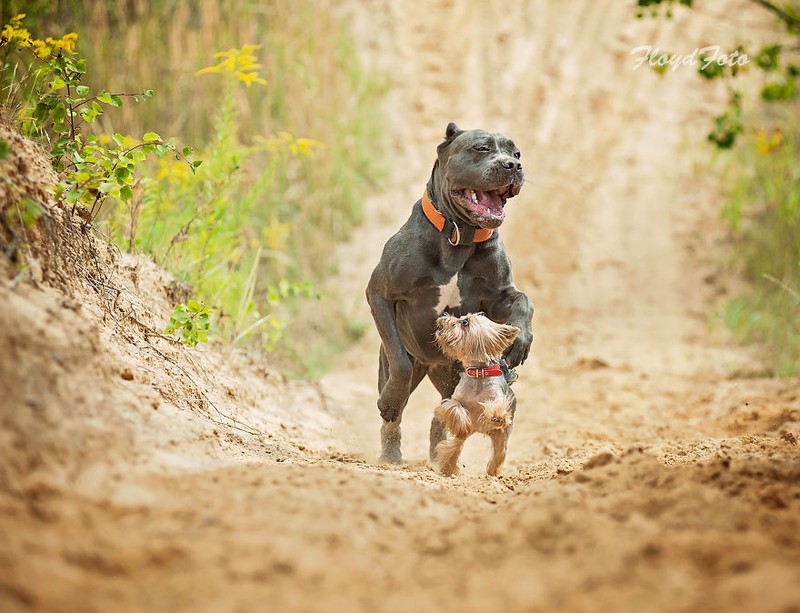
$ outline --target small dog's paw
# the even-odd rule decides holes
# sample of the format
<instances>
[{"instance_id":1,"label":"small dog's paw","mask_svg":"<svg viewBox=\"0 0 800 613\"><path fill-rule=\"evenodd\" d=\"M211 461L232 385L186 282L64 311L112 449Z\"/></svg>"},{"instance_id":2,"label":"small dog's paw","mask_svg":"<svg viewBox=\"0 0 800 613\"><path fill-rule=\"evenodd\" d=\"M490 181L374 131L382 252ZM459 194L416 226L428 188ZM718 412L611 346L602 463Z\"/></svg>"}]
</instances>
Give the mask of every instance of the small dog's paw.
<instances>
[{"instance_id":1,"label":"small dog's paw","mask_svg":"<svg viewBox=\"0 0 800 613\"><path fill-rule=\"evenodd\" d=\"M495 409L484 409L481 418L482 424L486 430L501 430L507 428L511 425L512 420L510 411L504 408L497 408Z\"/></svg>"},{"instance_id":2,"label":"small dog's paw","mask_svg":"<svg viewBox=\"0 0 800 613\"><path fill-rule=\"evenodd\" d=\"M457 477L460 473L460 468L457 462L453 464L443 465L437 464L436 469L439 474L444 477Z\"/></svg>"}]
</instances>

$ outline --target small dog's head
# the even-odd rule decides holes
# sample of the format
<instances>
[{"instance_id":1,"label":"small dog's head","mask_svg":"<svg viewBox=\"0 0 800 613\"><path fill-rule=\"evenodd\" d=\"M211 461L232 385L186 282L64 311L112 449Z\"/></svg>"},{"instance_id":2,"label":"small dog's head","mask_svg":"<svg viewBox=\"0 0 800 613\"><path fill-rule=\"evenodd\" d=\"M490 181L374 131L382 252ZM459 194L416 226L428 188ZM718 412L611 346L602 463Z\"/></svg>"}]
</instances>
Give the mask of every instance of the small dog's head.
<instances>
[{"instance_id":1,"label":"small dog's head","mask_svg":"<svg viewBox=\"0 0 800 613\"><path fill-rule=\"evenodd\" d=\"M456 317L449 314L443 314L437 319L435 337L438 344L443 354L452 359L460 361L465 366L499 361L504 351L512 344L521 330L514 326L494 322L481 313L473 313L460 317Z\"/></svg>"}]
</instances>

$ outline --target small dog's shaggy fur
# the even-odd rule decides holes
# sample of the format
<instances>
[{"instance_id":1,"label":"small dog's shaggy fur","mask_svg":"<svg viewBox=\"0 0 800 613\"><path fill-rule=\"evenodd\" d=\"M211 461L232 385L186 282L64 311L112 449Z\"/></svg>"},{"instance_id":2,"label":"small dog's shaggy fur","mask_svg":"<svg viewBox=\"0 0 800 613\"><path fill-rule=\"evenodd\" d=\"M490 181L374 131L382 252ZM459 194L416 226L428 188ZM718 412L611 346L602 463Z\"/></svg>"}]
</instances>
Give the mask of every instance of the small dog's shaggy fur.
<instances>
[{"instance_id":1,"label":"small dog's shaggy fur","mask_svg":"<svg viewBox=\"0 0 800 613\"><path fill-rule=\"evenodd\" d=\"M516 404L515 397L504 375L488 376L474 376L485 373L491 367L497 369L503 353L515 340L520 331L517 327L495 323L480 312L458 317L446 314L438 318L435 337L444 355L461 362L465 369L451 398L444 399L435 410L435 415L444 425L450 436L436 446L436 462L441 473L446 476L457 474L459 469L458 460L465 441L472 434L477 432L489 435L493 445L493 454L487 466L487 474L497 476L504 461Z\"/></svg>"}]
</instances>

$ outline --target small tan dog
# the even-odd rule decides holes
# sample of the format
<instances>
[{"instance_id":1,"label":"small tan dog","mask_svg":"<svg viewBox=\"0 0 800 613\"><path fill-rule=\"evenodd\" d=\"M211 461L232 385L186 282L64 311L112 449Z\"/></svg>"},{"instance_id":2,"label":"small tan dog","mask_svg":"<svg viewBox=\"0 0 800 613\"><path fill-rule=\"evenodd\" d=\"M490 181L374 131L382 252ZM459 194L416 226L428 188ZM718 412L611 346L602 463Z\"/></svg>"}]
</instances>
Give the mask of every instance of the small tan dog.
<instances>
[{"instance_id":1,"label":"small tan dog","mask_svg":"<svg viewBox=\"0 0 800 613\"><path fill-rule=\"evenodd\" d=\"M503 352L513 343L520 331L517 327L495 323L480 312L458 317L446 314L437 318L435 338L444 355L460 362L464 367L460 380L451 397L442 401L435 411L435 415L444 425L450 436L436 446L436 462L441 473L446 476L457 474L459 470L458 460L465 441L469 436L477 432L488 435L492 442L493 454L487 466L487 474L497 476L506 456L507 445L516 406L515 396L500 365Z\"/></svg>"}]
</instances>

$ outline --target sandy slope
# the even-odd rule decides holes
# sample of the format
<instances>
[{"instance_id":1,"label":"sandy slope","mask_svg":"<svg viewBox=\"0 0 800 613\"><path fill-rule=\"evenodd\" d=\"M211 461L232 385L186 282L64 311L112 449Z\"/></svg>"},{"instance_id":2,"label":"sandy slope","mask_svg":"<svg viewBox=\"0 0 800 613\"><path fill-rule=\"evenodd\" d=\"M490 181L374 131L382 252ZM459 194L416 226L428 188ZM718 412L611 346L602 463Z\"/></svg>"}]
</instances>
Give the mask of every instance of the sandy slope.
<instances>
[{"instance_id":1,"label":"sandy slope","mask_svg":"<svg viewBox=\"0 0 800 613\"><path fill-rule=\"evenodd\" d=\"M419 611L440 610L800 611L800 384L759 378L750 354L711 336L706 318L715 288L704 281L713 273L717 187L704 171L702 136L710 110L725 92L701 84L686 70L661 78L632 66L630 48L647 43L686 52L758 27L757 14L737 11L748 3L728 3L732 17L638 22L627 4L599 2L357 2L347 7L366 62L394 75L383 147L394 159L389 188L369 201L369 220L352 244L341 247L348 263L335 283L352 297L352 317L368 319L361 292L384 241L405 218L430 172L434 150L448 121L507 132L520 144L530 182L511 204L503 235L512 256L517 283L537 302L535 355L520 371L518 416L505 477L491 480L480 473L488 450L480 440L467 445L464 477L441 479L426 464L426 432L435 398L430 388L419 389L404 419L404 467L376 466L378 418L375 402L376 335L371 331L318 386L290 384L262 366L212 348L190 354L149 333L164 321L179 289L157 268L141 260L120 256L97 241L57 259L60 275L49 274L53 249L45 240L27 283L4 263L0 294L5 323L0 329L0 610ZM7 175L22 182L23 168L6 166ZM55 207L53 227L66 223Z\"/></svg>"}]
</instances>

